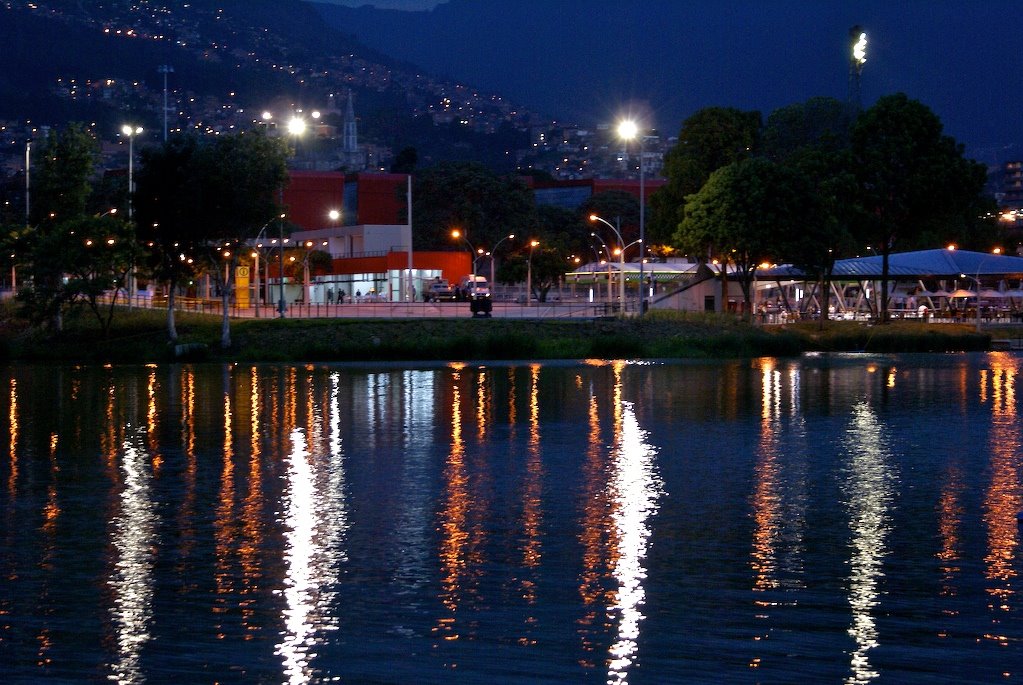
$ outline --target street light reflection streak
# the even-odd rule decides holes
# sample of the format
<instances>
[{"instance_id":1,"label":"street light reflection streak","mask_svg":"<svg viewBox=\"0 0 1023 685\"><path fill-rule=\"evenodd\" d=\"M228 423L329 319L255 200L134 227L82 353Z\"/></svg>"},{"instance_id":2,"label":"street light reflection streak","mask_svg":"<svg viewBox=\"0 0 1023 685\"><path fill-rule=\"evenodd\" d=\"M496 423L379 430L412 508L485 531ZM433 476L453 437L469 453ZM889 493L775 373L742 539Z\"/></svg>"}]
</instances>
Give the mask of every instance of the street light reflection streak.
<instances>
[{"instance_id":1,"label":"street light reflection streak","mask_svg":"<svg viewBox=\"0 0 1023 685\"><path fill-rule=\"evenodd\" d=\"M317 456L321 441L309 442L304 429L292 428L290 435L291 450L285 459L287 484L284 495L285 553L286 576L283 591L286 606L283 611L284 634L275 651L283 660L285 680L290 683L305 683L317 680L317 673L310 663L316 655L314 649L325 640L320 633L338 629L340 624L335 588L341 573L340 565L346 561L345 535L350 525L346 499L346 480L343 445L341 441L340 376L332 373L328 417L329 432L324 442L328 454ZM288 390L295 392L294 382Z\"/></svg>"},{"instance_id":2,"label":"street light reflection streak","mask_svg":"<svg viewBox=\"0 0 1023 685\"><path fill-rule=\"evenodd\" d=\"M619 583L611 608L618 618L617 637L609 650L607 683L628 683L629 670L636 658L641 621L645 618L641 608L645 600L644 582L647 574L644 564L650 533L649 519L658 509L658 501L662 494L662 484L654 463L656 449L646 441L648 433L639 426L632 402L622 402L620 425L612 457L610 487L613 509L612 517L617 540L617 559L610 572ZM620 370L616 369L616 386L620 385Z\"/></svg>"},{"instance_id":3,"label":"street light reflection streak","mask_svg":"<svg viewBox=\"0 0 1023 685\"><path fill-rule=\"evenodd\" d=\"M610 576L610 566L616 562L617 554L611 517L611 494L606 483L608 459L602 442L598 400L591 382L588 406L588 435L583 477L581 531L578 538L583 551L578 591L585 611L577 621L582 651L587 655L579 661L585 668L593 668L595 664L592 655L596 650L606 627L607 617L604 612L605 603L609 606L614 596L613 591L605 587L605 578Z\"/></svg>"},{"instance_id":4,"label":"street light reflection streak","mask_svg":"<svg viewBox=\"0 0 1023 685\"><path fill-rule=\"evenodd\" d=\"M1005 646L1009 643L1002 626L1006 616L1013 608L1012 604L1016 594L1017 565L1020 552L1020 533L1016 517L1023 507L1023 491L1018 468L1018 457L1021 441L1016 408L1015 380L1019 371L1017 360L1007 353L991 353L990 396L992 421L990 440L990 485L986 488L983 504L983 519L987 528L988 550L984 557L986 577L989 583L987 590L989 608L992 612L992 632L984 636Z\"/></svg>"},{"instance_id":5,"label":"street light reflection streak","mask_svg":"<svg viewBox=\"0 0 1023 685\"><path fill-rule=\"evenodd\" d=\"M9 501L13 504L16 500L18 471L19 412L18 401L17 380L11 377L9 388L9 456L10 464L8 482Z\"/></svg>"},{"instance_id":6,"label":"street light reflection streak","mask_svg":"<svg viewBox=\"0 0 1023 685\"><path fill-rule=\"evenodd\" d=\"M140 664L142 650L152 637L149 631L153 616L154 570L156 543L156 531L159 521L152 495L152 475L144 448L144 432L136 431L123 441L120 469L123 479L119 500L120 506L118 514L111 520L111 543L117 555L113 570L107 583L113 594L113 604L110 609L113 625L116 633L117 659L112 663L109 679L119 683L139 683L145 680Z\"/></svg>"},{"instance_id":7,"label":"street light reflection streak","mask_svg":"<svg viewBox=\"0 0 1023 685\"><path fill-rule=\"evenodd\" d=\"M894 468L882 425L869 406L861 402L853 407L851 424L847 432L847 447L850 457L843 487L852 532L849 586L849 602L852 612L852 623L847 631L857 644L850 658L850 675L845 679L845 683L863 683L877 678L881 674L870 664L869 651L880 645L873 610L878 605L879 585L884 575L883 568L891 507L897 475Z\"/></svg>"}]
</instances>

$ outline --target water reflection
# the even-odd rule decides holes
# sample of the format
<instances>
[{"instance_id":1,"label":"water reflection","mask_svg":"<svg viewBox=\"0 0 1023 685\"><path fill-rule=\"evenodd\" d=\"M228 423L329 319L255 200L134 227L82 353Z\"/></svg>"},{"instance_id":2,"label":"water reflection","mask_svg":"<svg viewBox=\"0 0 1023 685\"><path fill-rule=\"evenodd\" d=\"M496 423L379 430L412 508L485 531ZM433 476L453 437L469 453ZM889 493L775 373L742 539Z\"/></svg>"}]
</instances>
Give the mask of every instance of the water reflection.
<instances>
[{"instance_id":1,"label":"water reflection","mask_svg":"<svg viewBox=\"0 0 1023 685\"><path fill-rule=\"evenodd\" d=\"M141 682L174 671L256 682L388 681L525 680L628 682L749 679L750 652L764 682L950 678L990 682L1003 671L1017 675L1022 540L1014 517L1023 507L1016 383L1021 361L1013 355L988 355L978 360L868 365L848 360L825 369L796 360L644 367L596 360L583 365L450 366L364 372L346 367L202 366L12 370L5 379L10 455L0 466L0 504L6 526L0 538L0 650L15 682L89 678L101 673L118 682Z\"/></svg>"},{"instance_id":2,"label":"water reflection","mask_svg":"<svg viewBox=\"0 0 1023 685\"><path fill-rule=\"evenodd\" d=\"M886 428L878 419L872 408L864 403L854 405L846 439L849 458L843 485L852 534L848 601L852 610L852 623L848 631L855 641L855 648L851 655L850 674L846 679L847 683L866 682L881 675L870 662L869 652L879 644L874 612L880 593L879 586L884 576L884 559L888 553L886 542L896 476L886 438Z\"/></svg>"},{"instance_id":3,"label":"water reflection","mask_svg":"<svg viewBox=\"0 0 1023 685\"><path fill-rule=\"evenodd\" d=\"M647 440L648 434L640 426L632 403L622 400L622 366L615 367L614 398L616 434L612 457L609 488L612 506L611 518L614 526L616 547L611 574L618 584L611 609L617 616L616 637L609 650L608 683L627 683L630 669L636 658L641 621L645 618L642 609L646 596L645 585L647 574L645 560L651 529L649 520L657 510L662 486L654 461L656 450Z\"/></svg>"},{"instance_id":4,"label":"water reflection","mask_svg":"<svg viewBox=\"0 0 1023 685\"><path fill-rule=\"evenodd\" d=\"M1018 358L1000 353L992 355L990 372L982 375L980 401L991 405L991 431L988 452L990 456L990 482L985 494L983 506L988 538L988 551L984 558L988 583L989 607L994 614L992 618L992 630L985 636L1007 646L1009 639L1002 624L1003 618L1013 607L1016 591L1016 564L1020 546L1019 531L1016 515L1023 510L1023 490L1019 475L1020 427L1018 423L1015 381L1019 371Z\"/></svg>"},{"instance_id":5,"label":"water reflection","mask_svg":"<svg viewBox=\"0 0 1023 685\"><path fill-rule=\"evenodd\" d=\"M283 523L285 527L283 634L275 652L282 657L285 680L290 683L304 683L318 680L317 671L312 662L317 655L316 647L327 639L325 633L340 628L340 609L336 594L342 566L348 557L345 547L345 534L349 526L344 455L340 434L341 418L338 378L335 374L331 379L329 404L325 416L309 390L305 394L309 424L302 428L292 427L289 437L290 450L285 458L285 491L283 497ZM288 378L288 415L294 417L299 401L297 377ZM327 436L309 426L329 425ZM325 455L320 452L324 445L325 436Z\"/></svg>"},{"instance_id":6,"label":"water reflection","mask_svg":"<svg viewBox=\"0 0 1023 685\"><path fill-rule=\"evenodd\" d=\"M780 605L795 606L796 599L792 592L804 587L803 549L806 526L806 475L803 460L799 455L805 451L805 427L799 404L800 377L798 368L789 367L787 377L773 360L763 360L761 368L760 433L754 468L754 489L750 504L754 527L750 560L758 619L770 618L769 609ZM749 662L752 668L763 666L762 657L756 656ZM753 638L758 641L768 638L770 633L760 632ZM778 590L784 590L788 595L778 594ZM793 445L786 440L795 440Z\"/></svg>"},{"instance_id":7,"label":"water reflection","mask_svg":"<svg viewBox=\"0 0 1023 685\"><path fill-rule=\"evenodd\" d=\"M122 446L120 460L122 482L119 497L119 510L111 520L111 539L115 554L114 568L108 583L113 595L110 611L116 638L117 656L111 667L110 679L120 683L139 683L146 680L140 664L142 650L151 639L150 626L153 619L153 597L156 530L159 522L152 495L152 475L142 431L132 431L129 427L130 436Z\"/></svg>"}]
</instances>

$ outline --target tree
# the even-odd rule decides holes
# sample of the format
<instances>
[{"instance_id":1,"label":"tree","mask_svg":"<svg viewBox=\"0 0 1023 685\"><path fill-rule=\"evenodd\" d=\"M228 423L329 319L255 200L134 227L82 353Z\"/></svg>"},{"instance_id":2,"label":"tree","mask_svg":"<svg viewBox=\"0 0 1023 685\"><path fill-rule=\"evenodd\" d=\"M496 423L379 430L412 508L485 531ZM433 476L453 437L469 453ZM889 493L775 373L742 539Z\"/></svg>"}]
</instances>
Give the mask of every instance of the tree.
<instances>
[{"instance_id":1,"label":"tree","mask_svg":"<svg viewBox=\"0 0 1023 685\"><path fill-rule=\"evenodd\" d=\"M75 251L65 249L64 241L74 232L74 227L86 217L98 151L96 143L81 124L72 124L60 131L51 131L36 157L38 161L32 175L34 183L30 213L31 235L24 240L32 289L19 295L29 317L37 321L49 321L56 331L62 330L62 308L73 299L62 278Z\"/></svg>"},{"instance_id":2,"label":"tree","mask_svg":"<svg viewBox=\"0 0 1023 685\"><path fill-rule=\"evenodd\" d=\"M651 195L646 235L649 243L670 242L679 222L686 197L698 192L714 171L729 164L748 158L756 152L760 135L761 117L760 112L721 107L708 107L700 110L683 122L676 145L665 155L663 172L668 182Z\"/></svg>"},{"instance_id":3,"label":"tree","mask_svg":"<svg viewBox=\"0 0 1023 685\"><path fill-rule=\"evenodd\" d=\"M521 283L530 280L531 295L535 295L539 302L545 302L549 290L560 282L567 269L567 262L562 251L555 247L545 247L541 245L532 250L532 255L527 247L506 261L496 275L498 281L507 284Z\"/></svg>"},{"instance_id":4,"label":"tree","mask_svg":"<svg viewBox=\"0 0 1023 685\"><path fill-rule=\"evenodd\" d=\"M126 292L128 277L138 257L138 245L132 223L112 215L101 217L88 217L60 224L61 230L52 232L47 240L55 250L60 250L64 280L64 300L68 302L83 301L94 314L99 324L104 338L108 335L120 294ZM59 246L51 243L59 241Z\"/></svg>"},{"instance_id":5,"label":"tree","mask_svg":"<svg viewBox=\"0 0 1023 685\"><path fill-rule=\"evenodd\" d=\"M714 172L699 192L686 198L685 215L675 235L675 241L682 250L716 255L720 262L723 281L727 278L727 265L733 264L744 295L746 316L750 315L751 287L759 262L778 252L779 244L787 242L803 229L804 217L812 212L812 197L802 178L791 170L762 158L754 158L728 165Z\"/></svg>"},{"instance_id":6,"label":"tree","mask_svg":"<svg viewBox=\"0 0 1023 685\"><path fill-rule=\"evenodd\" d=\"M221 346L230 347L229 307L235 272L243 245L269 223L279 217L278 193L286 181L285 150L279 141L270 139L260 132L249 132L233 136L220 136L211 141L183 138L170 141L162 148L144 154L138 182L137 215L147 243L152 243L150 258L155 275L169 283L168 314L168 335L172 341L177 339L173 315L173 292L179 281L199 268L205 268L214 279L221 294L223 311Z\"/></svg>"},{"instance_id":7,"label":"tree","mask_svg":"<svg viewBox=\"0 0 1023 685\"><path fill-rule=\"evenodd\" d=\"M849 149L851 128L854 112L847 104L833 98L816 97L774 111L768 118L762 138L762 152L765 157L787 166L803 177L817 201L813 205L813 214L805 217L802 230L786 243L780 246L782 259L791 263L817 282L821 303L821 325L828 316L828 289L836 260L855 254L858 243L851 232L860 212Z\"/></svg>"},{"instance_id":8,"label":"tree","mask_svg":"<svg viewBox=\"0 0 1023 685\"><path fill-rule=\"evenodd\" d=\"M771 113L765 125L761 141L761 153L773 161L784 162L810 151L819 152L835 152L849 149L854 112L846 103L830 97L813 97L802 103L798 103L780 108Z\"/></svg>"},{"instance_id":9,"label":"tree","mask_svg":"<svg viewBox=\"0 0 1023 685\"><path fill-rule=\"evenodd\" d=\"M453 247L451 231L458 228L476 248L494 244L510 233L524 235L535 225L536 213L532 193L518 177L500 177L479 164L470 162L448 162L439 164L420 173L414 178L413 203L414 248L418 250L435 250Z\"/></svg>"},{"instance_id":10,"label":"tree","mask_svg":"<svg viewBox=\"0 0 1023 685\"><path fill-rule=\"evenodd\" d=\"M410 146L402 149L395 157L389 172L396 174L413 174L418 160L418 154L416 148Z\"/></svg>"},{"instance_id":11,"label":"tree","mask_svg":"<svg viewBox=\"0 0 1023 685\"><path fill-rule=\"evenodd\" d=\"M179 283L195 275L198 265L195 258L205 235L205 228L198 213L195 199L199 192L199 179L191 170L198 143L193 136L177 136L158 147L148 148L141 150L140 170L136 176L135 213L140 239L147 247L147 265L153 277L167 285L167 337L172 343L178 340L175 319L175 297Z\"/></svg>"},{"instance_id":12,"label":"tree","mask_svg":"<svg viewBox=\"0 0 1023 685\"><path fill-rule=\"evenodd\" d=\"M247 241L256 237L260 229L272 218L281 214L276 196L287 180L285 149L278 140L272 140L259 131L230 136L219 136L211 143L199 146L193 156L190 171L194 174L197 196L196 208L207 233L198 245L207 267L219 286L222 302L221 347L227 348L231 346L229 307L240 250Z\"/></svg>"},{"instance_id":13,"label":"tree","mask_svg":"<svg viewBox=\"0 0 1023 685\"><path fill-rule=\"evenodd\" d=\"M889 256L900 241L910 246L922 236L940 226L947 230L952 227L965 232L975 222L986 175L983 165L965 158L962 144L943 134L940 119L926 106L902 93L884 97L859 116L853 128L851 145L858 192L864 209L863 220L857 230L865 244L873 245L882 257L880 322L887 322L889 267Z\"/></svg>"}]
</instances>

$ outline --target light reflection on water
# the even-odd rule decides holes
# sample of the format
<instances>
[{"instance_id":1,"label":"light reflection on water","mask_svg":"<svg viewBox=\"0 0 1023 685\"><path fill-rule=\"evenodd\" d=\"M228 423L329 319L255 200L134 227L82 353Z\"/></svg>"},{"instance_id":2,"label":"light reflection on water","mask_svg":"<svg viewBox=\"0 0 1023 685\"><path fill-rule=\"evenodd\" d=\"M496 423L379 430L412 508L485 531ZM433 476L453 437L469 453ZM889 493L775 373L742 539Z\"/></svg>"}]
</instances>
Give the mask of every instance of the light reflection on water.
<instances>
[{"instance_id":1,"label":"light reflection on water","mask_svg":"<svg viewBox=\"0 0 1023 685\"><path fill-rule=\"evenodd\" d=\"M1011 678L1023 673L1019 588L1021 544L1016 515L1023 507L1020 430L1016 396L1019 357L991 355L859 360L847 357L672 365L602 362L384 369L299 366L5 368L10 455L0 466L5 530L0 543L0 648L15 680L95 678L138 684L179 669L202 680L443 682L453 677L500 682L572 681L634 683L714 679L865 681ZM104 592L69 592L58 581L66 576Z\"/></svg>"}]
</instances>

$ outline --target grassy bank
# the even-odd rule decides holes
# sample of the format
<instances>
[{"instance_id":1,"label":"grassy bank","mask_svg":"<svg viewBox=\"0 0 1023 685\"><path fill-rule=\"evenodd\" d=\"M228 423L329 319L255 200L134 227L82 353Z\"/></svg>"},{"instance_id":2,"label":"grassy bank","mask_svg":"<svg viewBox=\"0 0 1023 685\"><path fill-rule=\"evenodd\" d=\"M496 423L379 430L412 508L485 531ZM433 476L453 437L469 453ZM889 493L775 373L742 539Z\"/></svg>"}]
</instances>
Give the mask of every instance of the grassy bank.
<instances>
[{"instance_id":1,"label":"grassy bank","mask_svg":"<svg viewBox=\"0 0 1023 685\"><path fill-rule=\"evenodd\" d=\"M939 325L900 322L885 326L868 326L847 322L827 322L823 329L816 323L761 327L741 323L730 316L653 312L639 319L579 320L448 319L325 319L245 320L232 322L232 348L220 350L220 318L208 315L184 314L176 318L180 344L193 344L189 359L216 361L366 361L623 358L696 358L788 356L810 351L930 352L987 349L993 335L976 333L971 326ZM57 336L31 327L7 307L0 320L0 358L34 361L159 362L175 358L175 348L167 342L164 312L149 310L119 313L107 338L101 339L97 324L85 314L67 317L64 331Z\"/></svg>"}]
</instances>

